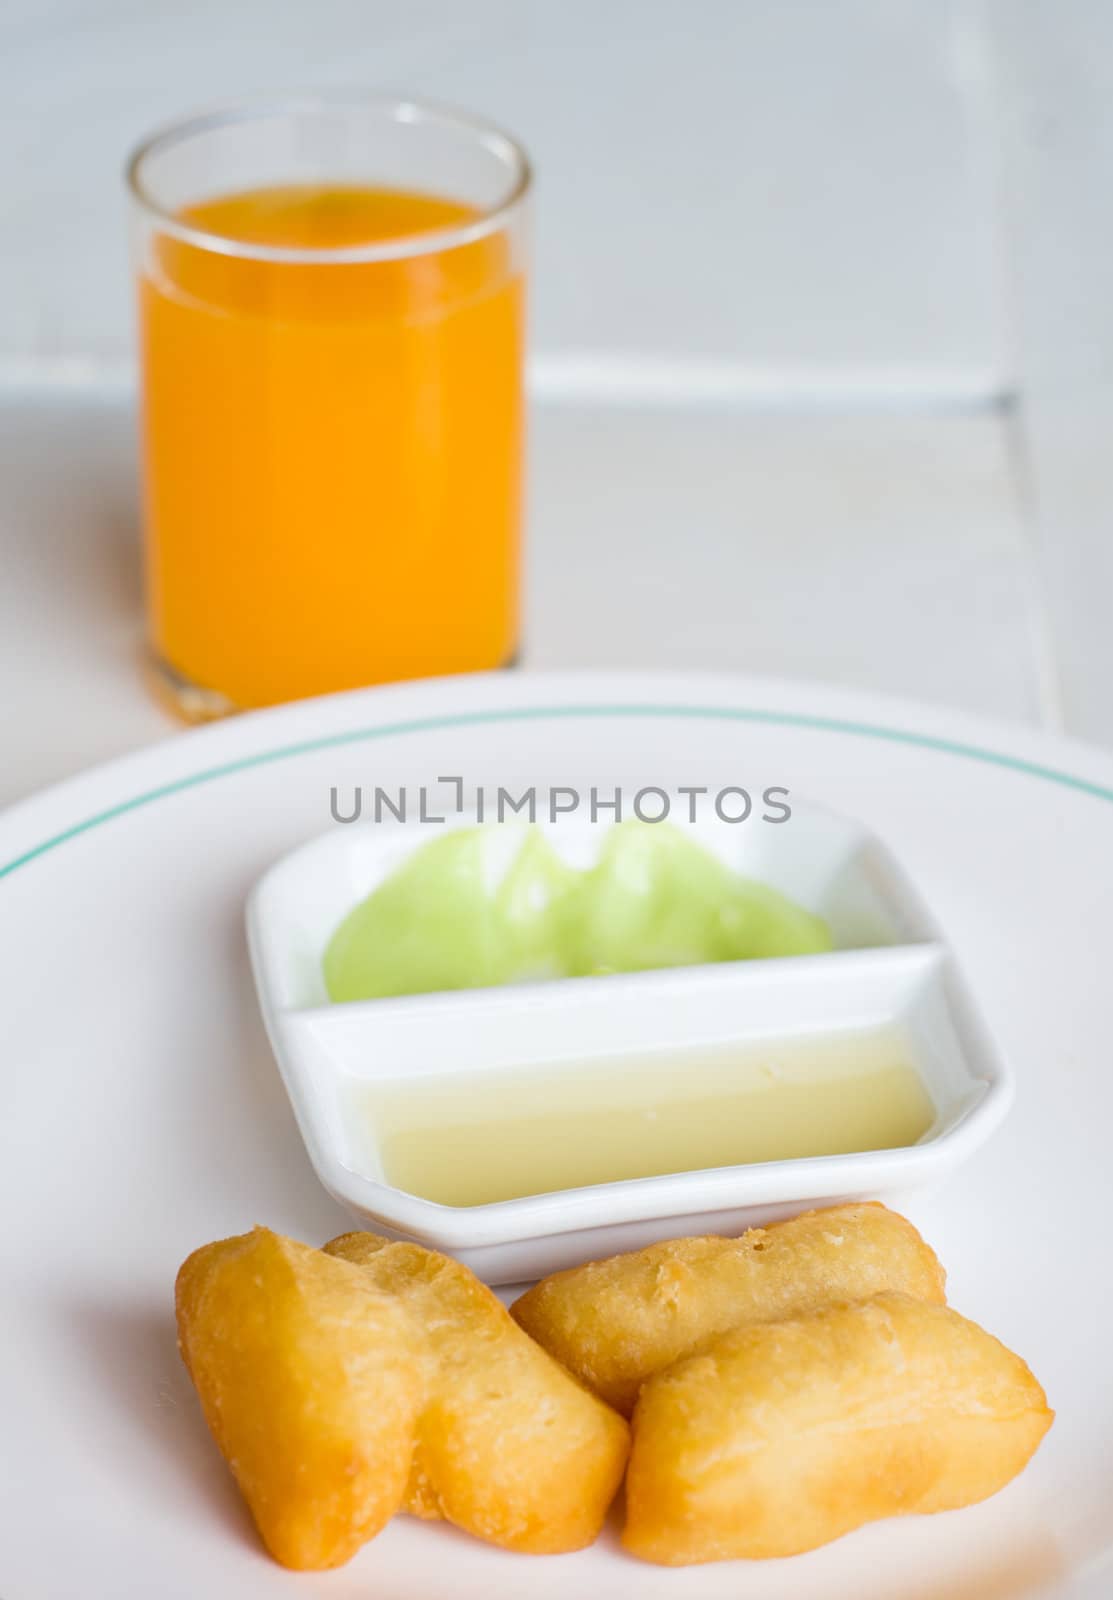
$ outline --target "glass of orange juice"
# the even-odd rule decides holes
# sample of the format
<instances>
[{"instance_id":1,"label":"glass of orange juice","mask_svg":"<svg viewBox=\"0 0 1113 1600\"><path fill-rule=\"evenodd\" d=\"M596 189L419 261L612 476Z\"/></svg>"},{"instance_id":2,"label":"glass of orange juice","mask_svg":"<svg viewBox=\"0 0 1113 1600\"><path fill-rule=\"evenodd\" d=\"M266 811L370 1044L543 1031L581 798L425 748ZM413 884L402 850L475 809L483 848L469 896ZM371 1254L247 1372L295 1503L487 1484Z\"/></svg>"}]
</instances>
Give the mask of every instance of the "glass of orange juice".
<instances>
[{"instance_id":1,"label":"glass of orange juice","mask_svg":"<svg viewBox=\"0 0 1113 1600\"><path fill-rule=\"evenodd\" d=\"M523 433L524 249L530 174L526 156L511 137L467 116L407 101L340 94L246 104L182 122L149 138L130 161L140 330L142 479L150 655L158 691L189 720L376 682L494 668L510 662L517 646Z\"/></svg>"}]
</instances>

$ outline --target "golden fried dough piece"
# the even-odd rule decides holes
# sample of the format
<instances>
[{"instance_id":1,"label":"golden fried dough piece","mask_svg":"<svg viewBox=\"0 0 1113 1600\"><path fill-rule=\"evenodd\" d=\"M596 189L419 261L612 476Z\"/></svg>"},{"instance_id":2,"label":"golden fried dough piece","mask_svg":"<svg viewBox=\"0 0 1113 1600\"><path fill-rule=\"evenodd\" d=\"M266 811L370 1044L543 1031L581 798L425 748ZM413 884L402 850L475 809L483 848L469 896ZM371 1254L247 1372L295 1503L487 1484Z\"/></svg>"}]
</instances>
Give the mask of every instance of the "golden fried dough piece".
<instances>
[{"instance_id":1,"label":"golden fried dough piece","mask_svg":"<svg viewBox=\"0 0 1113 1600\"><path fill-rule=\"evenodd\" d=\"M1053 1420L1042 1390L1022 1360L977 1326L945 1307L886 1292L869 1301L835 1305L790 1321L755 1325L730 1333L707 1350L659 1374L643 1387L635 1412L623 1543L633 1553L656 1563L677 1565L726 1559L788 1556L819 1546L873 1519L956 1508L984 1499L1005 1485L1024 1467Z\"/></svg>"},{"instance_id":2,"label":"golden fried dough piece","mask_svg":"<svg viewBox=\"0 0 1113 1600\"><path fill-rule=\"evenodd\" d=\"M650 1376L737 1326L792 1316L836 1300L858 1300L892 1289L932 1302L943 1302L945 1275L935 1255L909 1221L877 1203L859 1203L815 1211L733 1238L710 1236L674 1240L553 1274L529 1290L511 1307L514 1318L537 1341L611 1406L629 1416L641 1384Z\"/></svg>"},{"instance_id":3,"label":"golden fried dough piece","mask_svg":"<svg viewBox=\"0 0 1113 1600\"><path fill-rule=\"evenodd\" d=\"M423 1373L413 1353L414 1337L405 1309L349 1264L259 1227L248 1234L211 1244L194 1252L181 1267L175 1288L180 1350L199 1394L206 1421L239 1484L267 1548L283 1565L302 1569L335 1567L349 1559L401 1506L411 1462Z\"/></svg>"},{"instance_id":4,"label":"golden fried dough piece","mask_svg":"<svg viewBox=\"0 0 1113 1600\"><path fill-rule=\"evenodd\" d=\"M418 1426L418 1444L405 1509L427 1517L442 1517L483 1539L514 1550L537 1553L572 1551L593 1542L622 1477L628 1451L627 1424L575 1381L513 1322L500 1300L465 1267L454 1260L410 1243L393 1243L369 1233L351 1233L326 1245L328 1253L359 1265L375 1288L396 1295L425 1333L427 1349L426 1398Z\"/></svg>"}]
</instances>

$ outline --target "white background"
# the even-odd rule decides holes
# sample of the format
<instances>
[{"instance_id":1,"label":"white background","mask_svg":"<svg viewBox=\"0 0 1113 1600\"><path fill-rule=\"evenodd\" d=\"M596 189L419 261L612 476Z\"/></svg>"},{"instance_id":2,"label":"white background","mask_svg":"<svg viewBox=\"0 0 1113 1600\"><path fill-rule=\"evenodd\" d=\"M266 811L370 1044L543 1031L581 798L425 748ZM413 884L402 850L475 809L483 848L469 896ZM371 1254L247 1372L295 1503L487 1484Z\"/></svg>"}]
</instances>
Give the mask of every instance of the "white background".
<instances>
[{"instance_id":1,"label":"white background","mask_svg":"<svg viewBox=\"0 0 1113 1600\"><path fill-rule=\"evenodd\" d=\"M1113 740L1111 491L1113 384L1113 8L1092 0L365 0L6 0L0 11L0 601L0 801L171 730L141 690L126 218L119 175L126 149L152 125L212 99L295 85L360 84L442 98L490 115L522 136L538 165L528 666L685 665L773 672L901 692Z\"/></svg>"}]
</instances>

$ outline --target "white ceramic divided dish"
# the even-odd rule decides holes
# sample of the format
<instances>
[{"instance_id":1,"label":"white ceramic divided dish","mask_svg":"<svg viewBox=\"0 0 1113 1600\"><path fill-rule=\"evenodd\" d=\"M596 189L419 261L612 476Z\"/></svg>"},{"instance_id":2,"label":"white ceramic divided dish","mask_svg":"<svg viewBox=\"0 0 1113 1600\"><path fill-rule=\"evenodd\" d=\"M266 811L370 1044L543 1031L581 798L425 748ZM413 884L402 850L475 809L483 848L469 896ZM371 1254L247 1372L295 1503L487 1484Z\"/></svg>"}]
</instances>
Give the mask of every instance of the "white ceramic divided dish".
<instances>
[{"instance_id":1,"label":"white ceramic divided dish","mask_svg":"<svg viewBox=\"0 0 1113 1600\"><path fill-rule=\"evenodd\" d=\"M702 822L691 831L731 865L780 889L829 920L838 949L828 955L724 964L331 1005L325 995L320 957L344 914L431 836L431 827L413 823L340 825L289 855L266 873L250 896L247 929L262 1013L309 1156L323 1186L363 1224L449 1252L491 1283L519 1281L594 1257L689 1233L732 1232L813 1205L874 1196L896 1203L938 1181L983 1141L1007 1112L1012 1079L979 1018L954 959L920 898L882 845L864 827L826 812L796 808L787 824ZM590 1062L661 1052L874 1028L898 1028L934 1105L936 1120L912 1148L708 1169L591 1186L471 1207L445 1207L389 1185L359 1091L365 1085ZM583 866L593 859L607 826L567 817L542 826L566 860Z\"/></svg>"}]
</instances>

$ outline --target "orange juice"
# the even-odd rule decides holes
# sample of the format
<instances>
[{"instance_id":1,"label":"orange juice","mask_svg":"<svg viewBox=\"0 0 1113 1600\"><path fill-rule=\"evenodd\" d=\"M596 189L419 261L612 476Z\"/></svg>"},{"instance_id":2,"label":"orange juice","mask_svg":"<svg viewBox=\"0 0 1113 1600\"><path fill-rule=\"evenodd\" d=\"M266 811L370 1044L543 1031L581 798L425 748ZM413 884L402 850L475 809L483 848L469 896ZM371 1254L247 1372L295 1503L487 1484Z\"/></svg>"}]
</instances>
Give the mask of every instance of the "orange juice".
<instances>
[{"instance_id":1,"label":"orange juice","mask_svg":"<svg viewBox=\"0 0 1113 1600\"><path fill-rule=\"evenodd\" d=\"M140 281L145 525L152 648L169 671L239 708L387 680L496 667L512 657L516 645L522 432L523 287L510 240L501 232L443 247L432 231L468 225L476 214L462 204L428 195L375 188L297 185L235 193L182 211L179 219L213 238L208 246L161 233L151 249ZM370 260L235 254L236 246L335 252L403 238L413 245L395 258Z\"/></svg>"}]
</instances>

